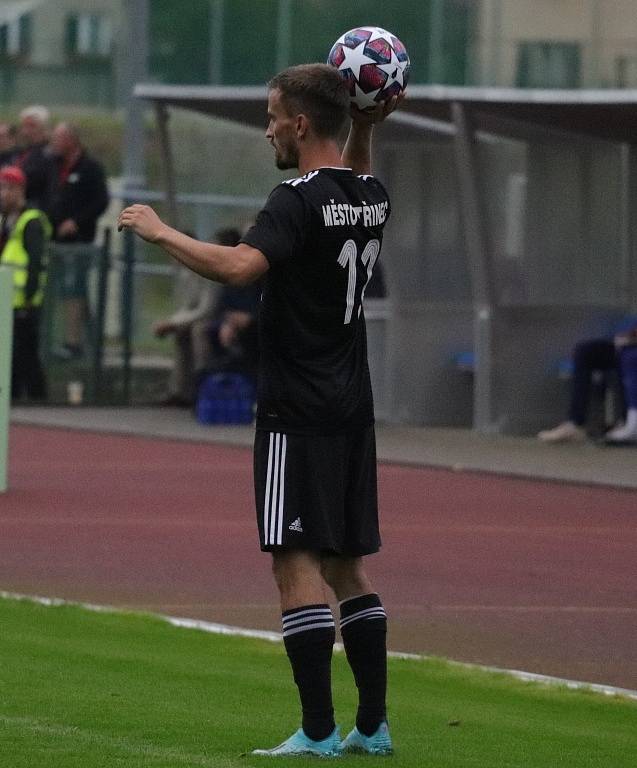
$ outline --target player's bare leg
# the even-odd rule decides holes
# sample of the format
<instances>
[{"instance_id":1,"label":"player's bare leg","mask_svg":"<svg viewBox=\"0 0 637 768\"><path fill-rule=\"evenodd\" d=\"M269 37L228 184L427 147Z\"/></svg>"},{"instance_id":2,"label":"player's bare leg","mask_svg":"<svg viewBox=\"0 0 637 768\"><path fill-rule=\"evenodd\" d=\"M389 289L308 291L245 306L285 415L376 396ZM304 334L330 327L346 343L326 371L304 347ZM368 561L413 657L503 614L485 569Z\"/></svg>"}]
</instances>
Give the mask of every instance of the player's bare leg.
<instances>
[{"instance_id":1,"label":"player's bare leg","mask_svg":"<svg viewBox=\"0 0 637 768\"><path fill-rule=\"evenodd\" d=\"M302 728L273 750L259 750L257 754L281 755L298 754L316 754L324 756L337 756L340 751L340 735L335 725L331 688L331 660L335 634L334 620L325 595L325 585L322 577L320 556L310 551L284 549L273 552L273 571L280 594L284 643L299 693L302 707Z\"/></svg>"},{"instance_id":2,"label":"player's bare leg","mask_svg":"<svg viewBox=\"0 0 637 768\"><path fill-rule=\"evenodd\" d=\"M378 594L373 592L371 583L365 572L362 557L324 557L322 561L322 575L335 594L340 604L340 629L348 661L352 670L359 693L359 704L355 727L341 745L344 751L378 754L390 754L393 749L387 726L386 706L387 669L386 638L387 624L385 612Z\"/></svg>"},{"instance_id":3,"label":"player's bare leg","mask_svg":"<svg viewBox=\"0 0 637 768\"><path fill-rule=\"evenodd\" d=\"M273 552L273 572L280 596L282 611L287 611L315 603L326 603L325 586L321 571L321 557L313 552L301 550L281 550Z\"/></svg>"}]
</instances>

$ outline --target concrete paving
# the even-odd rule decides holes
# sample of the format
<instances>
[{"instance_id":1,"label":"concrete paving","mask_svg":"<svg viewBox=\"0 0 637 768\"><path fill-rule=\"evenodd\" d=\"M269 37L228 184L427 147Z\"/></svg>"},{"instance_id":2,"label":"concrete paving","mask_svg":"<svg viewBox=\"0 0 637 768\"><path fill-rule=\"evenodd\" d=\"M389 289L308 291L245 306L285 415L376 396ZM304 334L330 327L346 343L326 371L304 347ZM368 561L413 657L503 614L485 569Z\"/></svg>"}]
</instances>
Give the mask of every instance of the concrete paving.
<instances>
[{"instance_id":1,"label":"concrete paving","mask_svg":"<svg viewBox=\"0 0 637 768\"><path fill-rule=\"evenodd\" d=\"M377 428L378 456L381 461L411 465L447 468L457 471L477 471L556 481L611 486L633 489L637 488L637 447L608 447L591 442L546 446L534 439L494 435L485 436L463 429L419 428L378 423ZM210 442L240 446L252 446L254 428L250 426L207 426L199 424L191 413L182 409L152 407L50 407L23 406L12 408L11 423L127 434L191 441Z\"/></svg>"}]
</instances>

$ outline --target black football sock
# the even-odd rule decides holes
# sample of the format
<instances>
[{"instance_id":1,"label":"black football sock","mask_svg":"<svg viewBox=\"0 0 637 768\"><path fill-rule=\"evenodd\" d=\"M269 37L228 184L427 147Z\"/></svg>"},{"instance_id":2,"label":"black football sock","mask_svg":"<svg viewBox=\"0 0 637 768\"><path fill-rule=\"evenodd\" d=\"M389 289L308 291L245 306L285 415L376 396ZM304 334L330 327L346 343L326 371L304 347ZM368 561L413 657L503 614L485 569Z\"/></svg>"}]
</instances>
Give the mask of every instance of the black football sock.
<instances>
[{"instance_id":1,"label":"black football sock","mask_svg":"<svg viewBox=\"0 0 637 768\"><path fill-rule=\"evenodd\" d=\"M332 652L335 639L335 626L331 610L327 604L303 606L283 612L282 618L284 643L292 668L294 679L299 691L302 709L302 724L305 734L310 738L317 741L327 738L332 732L335 726L331 687L331 664Z\"/></svg>"},{"instance_id":2,"label":"black football sock","mask_svg":"<svg viewBox=\"0 0 637 768\"><path fill-rule=\"evenodd\" d=\"M386 644L387 620L380 598L376 593L351 598L340 603L340 627L347 658L359 692L359 704L356 721L356 726L361 733L368 736L372 735L386 718L387 657Z\"/></svg>"}]
</instances>

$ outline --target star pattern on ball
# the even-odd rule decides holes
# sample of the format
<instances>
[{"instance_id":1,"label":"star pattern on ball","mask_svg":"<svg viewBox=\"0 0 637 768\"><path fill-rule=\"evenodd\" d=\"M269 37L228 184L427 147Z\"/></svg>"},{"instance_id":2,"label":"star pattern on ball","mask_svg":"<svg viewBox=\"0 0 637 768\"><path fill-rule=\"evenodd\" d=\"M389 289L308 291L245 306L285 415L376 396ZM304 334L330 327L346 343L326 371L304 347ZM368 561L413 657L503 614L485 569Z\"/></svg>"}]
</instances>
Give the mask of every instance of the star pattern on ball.
<instances>
[{"instance_id":1,"label":"star pattern on ball","mask_svg":"<svg viewBox=\"0 0 637 768\"><path fill-rule=\"evenodd\" d=\"M396 56L392 47L391 52L391 60L389 63L382 65L378 65L379 69L387 73L388 77L387 86L391 85L394 82L398 82L402 89L404 82L403 77L404 73L402 64Z\"/></svg>"},{"instance_id":2,"label":"star pattern on ball","mask_svg":"<svg viewBox=\"0 0 637 768\"><path fill-rule=\"evenodd\" d=\"M357 81L354 85L355 93L353 99L359 104L369 103L367 104L372 107L376 97L379 94L381 89L377 89L373 91L365 92L359 86Z\"/></svg>"},{"instance_id":3,"label":"star pattern on ball","mask_svg":"<svg viewBox=\"0 0 637 768\"><path fill-rule=\"evenodd\" d=\"M341 71L350 68L356 80L359 80L361 67L366 64L376 64L375 60L365 55L364 50L368 42L366 39L353 49L343 45L342 50L344 58L338 69Z\"/></svg>"},{"instance_id":4,"label":"star pattern on ball","mask_svg":"<svg viewBox=\"0 0 637 768\"><path fill-rule=\"evenodd\" d=\"M368 44L378 39L383 39L388 43L390 47L393 47L392 36L389 32L381 28L374 28L370 37L367 41Z\"/></svg>"}]
</instances>

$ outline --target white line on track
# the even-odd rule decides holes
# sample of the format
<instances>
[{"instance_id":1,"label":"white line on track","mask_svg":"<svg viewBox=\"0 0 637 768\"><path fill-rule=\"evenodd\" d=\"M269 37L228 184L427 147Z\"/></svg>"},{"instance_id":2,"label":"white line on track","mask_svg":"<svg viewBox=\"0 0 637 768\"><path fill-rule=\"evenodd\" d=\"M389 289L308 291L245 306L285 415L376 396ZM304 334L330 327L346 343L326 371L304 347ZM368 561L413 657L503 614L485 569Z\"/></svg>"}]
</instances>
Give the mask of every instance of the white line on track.
<instances>
[{"instance_id":1,"label":"white line on track","mask_svg":"<svg viewBox=\"0 0 637 768\"><path fill-rule=\"evenodd\" d=\"M561 686L571 689L587 690L609 696L621 696L637 701L637 691L608 685L578 681L523 671L447 660L452 665L471 669L475 669L508 675L522 681ZM282 634L270 631L243 628L193 619L168 616L161 614L146 614L152 615L175 627L198 630L208 633L259 639L277 643L282 641ZM49 607L62 606L74 606L90 611L103 613L130 614L134 616L134 612L118 609L114 607L70 601L64 599L25 595L0 590L0 599L21 600ZM427 660L427 655L389 651L388 656L392 658L418 660ZM335 643L335 650L343 651L343 644Z\"/></svg>"}]
</instances>

